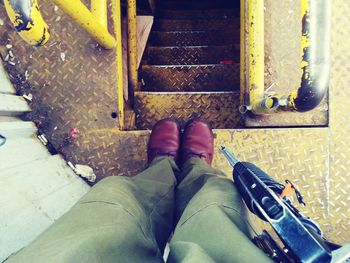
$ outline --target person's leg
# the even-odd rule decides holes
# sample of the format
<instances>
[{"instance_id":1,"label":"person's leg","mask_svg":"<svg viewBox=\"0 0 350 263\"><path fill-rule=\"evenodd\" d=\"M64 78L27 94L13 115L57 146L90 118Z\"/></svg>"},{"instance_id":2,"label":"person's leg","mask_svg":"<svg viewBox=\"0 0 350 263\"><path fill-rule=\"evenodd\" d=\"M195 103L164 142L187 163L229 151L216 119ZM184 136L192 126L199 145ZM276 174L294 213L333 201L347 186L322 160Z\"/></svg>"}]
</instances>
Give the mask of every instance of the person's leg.
<instances>
[{"instance_id":1,"label":"person's leg","mask_svg":"<svg viewBox=\"0 0 350 263\"><path fill-rule=\"evenodd\" d=\"M186 129L183 138L185 162L183 166L181 175L178 179L179 183L175 191L176 202L175 215L176 228L170 243L170 249L169 262L179 262L183 260L195 262L198 257L207 262L213 261L218 262L271 262L263 252L252 243L251 238L254 233L253 227L248 220L245 207L240 196L231 180L227 179L220 171L211 167L213 148L213 137L208 131L209 127L202 124L194 124ZM195 135L191 136L192 131Z\"/></svg>"},{"instance_id":2,"label":"person's leg","mask_svg":"<svg viewBox=\"0 0 350 263\"><path fill-rule=\"evenodd\" d=\"M154 161L148 169L134 177L108 177L97 184L71 209L29 245L10 258L7 262L93 262L162 262L163 248L172 230L174 195L174 188L176 181L173 170L176 167L173 160L165 157Z\"/></svg>"},{"instance_id":3,"label":"person's leg","mask_svg":"<svg viewBox=\"0 0 350 263\"><path fill-rule=\"evenodd\" d=\"M148 152L150 167L135 177L108 177L97 184L70 210L29 245L10 258L5 262L31 262L40 263L57 262L61 263L72 262L163 262L163 249L173 228L174 194L174 188L176 184L175 173L179 172L174 159L176 157L180 139L179 128L175 122L165 121L154 128L150 138ZM164 140L170 143L162 146Z\"/></svg>"}]
</instances>

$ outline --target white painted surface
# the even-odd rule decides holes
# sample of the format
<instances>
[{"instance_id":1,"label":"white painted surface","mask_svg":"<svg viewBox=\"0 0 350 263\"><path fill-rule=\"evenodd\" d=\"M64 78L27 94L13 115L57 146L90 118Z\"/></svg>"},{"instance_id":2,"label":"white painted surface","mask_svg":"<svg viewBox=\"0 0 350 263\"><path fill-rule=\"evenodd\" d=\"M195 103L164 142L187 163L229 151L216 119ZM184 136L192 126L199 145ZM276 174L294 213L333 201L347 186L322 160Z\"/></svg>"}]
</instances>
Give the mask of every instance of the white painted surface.
<instances>
[{"instance_id":1,"label":"white painted surface","mask_svg":"<svg viewBox=\"0 0 350 263\"><path fill-rule=\"evenodd\" d=\"M36 137L37 129L32 122L24 122L14 116L30 110L24 99L15 95L10 95L15 93L4 72L0 62L0 135L6 137L6 142L0 148L0 263L13 253L24 247L53 223L58 218L68 210L89 190L89 186L68 167L63 159L58 155L52 156Z\"/></svg>"},{"instance_id":2,"label":"white painted surface","mask_svg":"<svg viewBox=\"0 0 350 263\"><path fill-rule=\"evenodd\" d=\"M6 137L11 138L27 138L37 133L37 129L33 122L26 122L21 120L17 118L17 120L7 121L5 120L1 121L0 119L0 134Z\"/></svg>"},{"instance_id":3,"label":"white painted surface","mask_svg":"<svg viewBox=\"0 0 350 263\"><path fill-rule=\"evenodd\" d=\"M0 187L1 191L0 208L0 229L1 233L0 240L0 261L8 256L9 254L17 251L26 245L31 241L63 214L86 193L89 188L66 164L64 160L58 155L51 156L19 166L4 170L0 173Z\"/></svg>"},{"instance_id":4,"label":"white painted surface","mask_svg":"<svg viewBox=\"0 0 350 263\"><path fill-rule=\"evenodd\" d=\"M13 95L5 94L0 94L0 115L7 116L13 116L18 115L24 112L28 112L31 110L23 97Z\"/></svg>"},{"instance_id":5,"label":"white painted surface","mask_svg":"<svg viewBox=\"0 0 350 263\"><path fill-rule=\"evenodd\" d=\"M15 90L12 85L8 77L2 64L1 62L0 65L0 93L2 93L15 94Z\"/></svg>"}]
</instances>

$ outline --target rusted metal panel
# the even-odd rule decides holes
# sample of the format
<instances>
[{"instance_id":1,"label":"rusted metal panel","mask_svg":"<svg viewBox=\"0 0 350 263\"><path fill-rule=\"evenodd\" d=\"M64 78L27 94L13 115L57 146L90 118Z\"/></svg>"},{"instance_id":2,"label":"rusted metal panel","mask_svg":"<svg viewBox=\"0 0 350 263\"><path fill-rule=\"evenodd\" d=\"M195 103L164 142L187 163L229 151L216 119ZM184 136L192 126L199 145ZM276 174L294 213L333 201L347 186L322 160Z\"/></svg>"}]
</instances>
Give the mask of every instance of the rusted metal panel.
<instances>
[{"instance_id":1,"label":"rusted metal panel","mask_svg":"<svg viewBox=\"0 0 350 263\"><path fill-rule=\"evenodd\" d=\"M222 9L200 10L171 10L167 9L158 14L159 18L176 19L224 19L233 17L237 17L239 14L239 8L235 8L237 9Z\"/></svg>"},{"instance_id":2,"label":"rusted metal panel","mask_svg":"<svg viewBox=\"0 0 350 263\"><path fill-rule=\"evenodd\" d=\"M157 66L143 65L141 75L144 85L141 90L148 91L233 91L239 89L239 64L231 65L192 65L184 66L180 65L176 66Z\"/></svg>"},{"instance_id":3,"label":"rusted metal panel","mask_svg":"<svg viewBox=\"0 0 350 263\"><path fill-rule=\"evenodd\" d=\"M135 94L136 125L138 129L150 129L154 125L156 121L164 118L171 117L176 118L183 122L194 117L200 117L210 122L213 127L223 129L236 128L240 126L240 116L237 109L239 101L239 94L232 92L223 92L189 93L152 93L140 92Z\"/></svg>"},{"instance_id":4,"label":"rusted metal panel","mask_svg":"<svg viewBox=\"0 0 350 263\"><path fill-rule=\"evenodd\" d=\"M229 27L236 32L239 30L240 22L238 18L232 17L234 18L214 19L179 19L181 20L173 19L156 19L155 23L152 30L159 31L194 31L209 30L207 29L214 30L225 30Z\"/></svg>"},{"instance_id":5,"label":"rusted metal panel","mask_svg":"<svg viewBox=\"0 0 350 263\"><path fill-rule=\"evenodd\" d=\"M150 46L192 46L215 45L228 45L240 42L239 41L239 32L231 32L230 30L222 31L215 31L209 30L207 31L183 31L161 32L153 31L150 36L149 43Z\"/></svg>"},{"instance_id":6,"label":"rusted metal panel","mask_svg":"<svg viewBox=\"0 0 350 263\"><path fill-rule=\"evenodd\" d=\"M219 64L226 61L233 62L239 62L239 48L232 45L228 45L226 46L202 46L180 47L148 47L145 57L147 64L158 65L189 65L212 64Z\"/></svg>"}]
</instances>

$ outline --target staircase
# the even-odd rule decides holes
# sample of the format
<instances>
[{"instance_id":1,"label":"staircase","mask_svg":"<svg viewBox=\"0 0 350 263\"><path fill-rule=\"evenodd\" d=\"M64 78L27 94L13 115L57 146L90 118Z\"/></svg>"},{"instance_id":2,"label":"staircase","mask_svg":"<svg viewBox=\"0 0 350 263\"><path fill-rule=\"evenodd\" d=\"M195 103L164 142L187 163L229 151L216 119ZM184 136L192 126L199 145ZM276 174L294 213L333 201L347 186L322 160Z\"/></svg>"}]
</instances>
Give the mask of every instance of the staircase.
<instances>
[{"instance_id":1,"label":"staircase","mask_svg":"<svg viewBox=\"0 0 350 263\"><path fill-rule=\"evenodd\" d=\"M185 121L193 117L200 117L210 122L215 129L236 128L240 126L240 116L237 109L239 105L239 20L239 1L207 0L173 1L165 0L160 5L154 19L154 23L140 69L141 91L135 93L135 101L136 123L137 129L150 129L157 120L168 117L175 117L181 121Z\"/></svg>"}]
</instances>

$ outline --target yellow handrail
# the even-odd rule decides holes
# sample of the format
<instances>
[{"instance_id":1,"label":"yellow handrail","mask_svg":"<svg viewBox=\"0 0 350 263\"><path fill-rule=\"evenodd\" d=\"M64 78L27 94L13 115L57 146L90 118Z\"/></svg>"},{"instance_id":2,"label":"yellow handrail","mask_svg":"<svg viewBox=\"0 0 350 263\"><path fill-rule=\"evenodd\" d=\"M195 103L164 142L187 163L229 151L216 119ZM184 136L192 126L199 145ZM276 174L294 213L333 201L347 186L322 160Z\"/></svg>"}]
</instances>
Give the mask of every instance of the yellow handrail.
<instances>
[{"instance_id":1,"label":"yellow handrail","mask_svg":"<svg viewBox=\"0 0 350 263\"><path fill-rule=\"evenodd\" d=\"M91 12L101 25L104 26L105 29L108 30L108 26L107 7L107 0L91 0Z\"/></svg>"},{"instance_id":2,"label":"yellow handrail","mask_svg":"<svg viewBox=\"0 0 350 263\"><path fill-rule=\"evenodd\" d=\"M137 50L137 32L136 9L136 0L127 0L127 13L128 21L127 26L128 24L128 71L129 87L129 91L131 102L133 101L133 96L134 92L138 90L138 75L137 71L138 67Z\"/></svg>"},{"instance_id":3,"label":"yellow handrail","mask_svg":"<svg viewBox=\"0 0 350 263\"><path fill-rule=\"evenodd\" d=\"M4 0L5 8L10 19L19 35L28 43L31 45L37 46L44 45L48 41L50 36L48 26L41 15L38 7L37 0L16 1L12 0Z\"/></svg>"},{"instance_id":4,"label":"yellow handrail","mask_svg":"<svg viewBox=\"0 0 350 263\"><path fill-rule=\"evenodd\" d=\"M92 0L93 13L79 0L52 0L58 6L83 28L102 46L107 49L115 47L116 43L115 38L107 31L107 10L105 6L105 0ZM49 40L49 29L40 12L38 7L37 0L4 0L6 10L11 21L22 38L29 44L39 46L43 45ZM97 13L99 17L96 17Z\"/></svg>"},{"instance_id":5,"label":"yellow handrail","mask_svg":"<svg viewBox=\"0 0 350 263\"><path fill-rule=\"evenodd\" d=\"M125 126L124 107L124 101L123 78L123 72L122 49L122 43L121 20L121 11L120 0L115 0L112 4L113 10L114 20L113 18L114 23L114 27L115 35L117 41L116 50L117 71L117 75L118 79L117 81L118 97L118 114L119 126L120 130L124 130Z\"/></svg>"}]
</instances>

